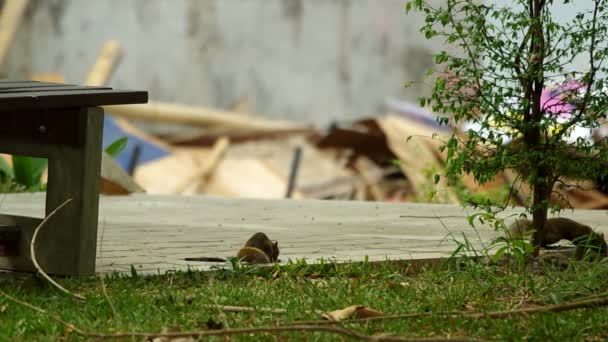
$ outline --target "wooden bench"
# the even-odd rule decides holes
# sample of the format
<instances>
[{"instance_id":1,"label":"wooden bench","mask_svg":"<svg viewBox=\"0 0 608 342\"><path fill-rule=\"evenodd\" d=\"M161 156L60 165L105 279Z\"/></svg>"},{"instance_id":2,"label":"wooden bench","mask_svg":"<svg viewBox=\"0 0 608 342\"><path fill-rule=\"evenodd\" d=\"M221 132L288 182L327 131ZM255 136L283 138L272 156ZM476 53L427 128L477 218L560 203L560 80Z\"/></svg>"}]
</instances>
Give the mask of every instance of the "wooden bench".
<instances>
[{"instance_id":1,"label":"wooden bench","mask_svg":"<svg viewBox=\"0 0 608 342\"><path fill-rule=\"evenodd\" d=\"M45 208L46 216L67 200L72 201L49 220L36 238L36 258L43 270L50 274L63 275L91 275L95 273L102 138L104 111L100 106L147 102L147 91L121 91L106 87L89 87L28 81L0 81L0 153L48 158L48 177ZM34 229L43 220L36 218L0 214L0 269L22 271L35 271L30 256L30 243Z\"/></svg>"}]
</instances>

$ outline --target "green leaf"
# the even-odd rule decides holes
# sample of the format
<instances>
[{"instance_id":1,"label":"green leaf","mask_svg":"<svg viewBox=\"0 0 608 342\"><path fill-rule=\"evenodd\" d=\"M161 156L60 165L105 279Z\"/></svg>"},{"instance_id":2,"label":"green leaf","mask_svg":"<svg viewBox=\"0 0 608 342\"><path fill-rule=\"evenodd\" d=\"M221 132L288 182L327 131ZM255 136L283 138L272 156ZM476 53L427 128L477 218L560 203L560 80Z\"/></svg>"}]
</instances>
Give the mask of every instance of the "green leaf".
<instances>
[{"instance_id":1,"label":"green leaf","mask_svg":"<svg viewBox=\"0 0 608 342\"><path fill-rule=\"evenodd\" d=\"M32 168L32 164L31 157L21 156L17 156L13 155L12 158L13 167L15 180L19 183L28 187L32 186L33 182Z\"/></svg>"},{"instance_id":2,"label":"green leaf","mask_svg":"<svg viewBox=\"0 0 608 342\"><path fill-rule=\"evenodd\" d=\"M508 246L504 246L500 248L496 251L496 253L492 256L492 260L495 264L502 256L509 248Z\"/></svg>"},{"instance_id":3,"label":"green leaf","mask_svg":"<svg viewBox=\"0 0 608 342\"><path fill-rule=\"evenodd\" d=\"M446 86L446 82L445 79L441 78L438 78L435 85L435 90L437 93L441 93L445 91Z\"/></svg>"},{"instance_id":4,"label":"green leaf","mask_svg":"<svg viewBox=\"0 0 608 342\"><path fill-rule=\"evenodd\" d=\"M47 160L43 158L38 158L26 156L12 156L14 175L15 180L28 188L34 187L39 188L41 184L41 177L47 166Z\"/></svg>"},{"instance_id":5,"label":"green leaf","mask_svg":"<svg viewBox=\"0 0 608 342\"><path fill-rule=\"evenodd\" d=\"M402 167L403 165L403 161L402 161L398 159L391 159L390 162L390 164L398 167Z\"/></svg>"},{"instance_id":6,"label":"green leaf","mask_svg":"<svg viewBox=\"0 0 608 342\"><path fill-rule=\"evenodd\" d=\"M127 145L128 140L127 136L122 138L118 139L112 143L107 147L106 146L105 152L107 153L114 158L115 158L125 149Z\"/></svg>"}]
</instances>

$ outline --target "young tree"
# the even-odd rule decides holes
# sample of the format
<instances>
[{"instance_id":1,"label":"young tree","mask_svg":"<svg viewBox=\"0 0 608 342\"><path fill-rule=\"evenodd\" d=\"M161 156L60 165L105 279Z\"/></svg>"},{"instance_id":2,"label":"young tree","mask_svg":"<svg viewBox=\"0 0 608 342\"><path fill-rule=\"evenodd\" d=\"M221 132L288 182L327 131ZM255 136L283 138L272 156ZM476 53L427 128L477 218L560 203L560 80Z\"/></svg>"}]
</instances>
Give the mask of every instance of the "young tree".
<instances>
[{"instance_id":1,"label":"young tree","mask_svg":"<svg viewBox=\"0 0 608 342\"><path fill-rule=\"evenodd\" d=\"M440 69L431 96L421 99L422 105L431 104L435 112L449 114L449 118L439 118L441 123L458 125L464 121L477 126L461 134L456 132L443 144L442 149L447 149L446 174L451 180L466 172L471 174L482 184L506 169L514 169L519 173L518 181L526 182L533 189L532 202L525 205L532 215L534 228L533 242L537 248L544 237L544 226L549 208L556 209L549 200L556 183L574 179L606 179L608 172L606 137L595 140L571 136L574 130L594 130L602 124L607 112L608 94L604 87L605 61L608 54L608 15L605 0L584 1L592 8L580 10L568 1L538 0L505 1L503 6L488 1L474 0L453 0L437 1L407 0L406 11L421 11L426 19L421 31L427 39L441 38L449 45L457 45L459 53L441 52L435 55L435 61ZM572 9L572 19L553 17L557 5Z\"/></svg>"}]
</instances>

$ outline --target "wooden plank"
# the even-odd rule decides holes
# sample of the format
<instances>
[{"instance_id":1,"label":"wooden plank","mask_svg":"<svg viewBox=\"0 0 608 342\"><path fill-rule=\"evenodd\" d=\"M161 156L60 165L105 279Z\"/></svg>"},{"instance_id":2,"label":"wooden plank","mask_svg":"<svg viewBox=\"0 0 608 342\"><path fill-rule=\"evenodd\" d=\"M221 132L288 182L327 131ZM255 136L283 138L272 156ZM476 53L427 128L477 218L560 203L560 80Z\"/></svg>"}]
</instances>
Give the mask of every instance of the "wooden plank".
<instances>
[{"instance_id":1,"label":"wooden plank","mask_svg":"<svg viewBox=\"0 0 608 342\"><path fill-rule=\"evenodd\" d=\"M4 64L15 35L27 8L29 0L11 0L9 1L4 1L4 5L0 13L0 66L1 68Z\"/></svg>"},{"instance_id":2,"label":"wooden plank","mask_svg":"<svg viewBox=\"0 0 608 342\"><path fill-rule=\"evenodd\" d=\"M122 50L119 42L115 40L109 40L104 45L94 65L89 72L85 81L85 85L92 86L99 86L106 85L122 56Z\"/></svg>"},{"instance_id":3,"label":"wooden plank","mask_svg":"<svg viewBox=\"0 0 608 342\"><path fill-rule=\"evenodd\" d=\"M251 198L280 198L284 197L287 186L287 179L278 175L270 169L266 163L259 159L248 157L243 158L231 157L226 156L218 165L216 171L211 177L205 189L205 193L213 195L230 197ZM292 198L302 198L301 193L295 191Z\"/></svg>"},{"instance_id":4,"label":"wooden plank","mask_svg":"<svg viewBox=\"0 0 608 342\"><path fill-rule=\"evenodd\" d=\"M71 91L79 91L84 90L88 91L101 90L112 90L112 88L106 87L88 87L83 89L83 87L71 85L58 85L56 86L43 86L32 88L34 87L28 87L24 88L20 87L8 88L0 88L0 94L26 93L32 93L35 97L37 92L42 92L40 91L48 92Z\"/></svg>"},{"instance_id":5,"label":"wooden plank","mask_svg":"<svg viewBox=\"0 0 608 342\"><path fill-rule=\"evenodd\" d=\"M303 125L275 120L270 120L248 116L232 112L202 107L197 107L158 102L150 102L144 105L124 106L115 106L106 110L115 116L129 119L162 123L171 123L189 125L217 125L234 128L238 128L264 130L285 129L302 128Z\"/></svg>"},{"instance_id":6,"label":"wooden plank","mask_svg":"<svg viewBox=\"0 0 608 342\"><path fill-rule=\"evenodd\" d=\"M200 165L204 163L208 158L210 153L208 149L179 148L173 150L172 153L162 158L149 162L137 167L134 174L135 181L143 187L147 193L154 194L173 194L177 193L176 189L182 183L184 179L192 177L198 172Z\"/></svg>"},{"instance_id":7,"label":"wooden plank","mask_svg":"<svg viewBox=\"0 0 608 342\"><path fill-rule=\"evenodd\" d=\"M173 149L171 145L164 141L151 134L145 132L134 125L127 120L122 118L115 118L115 122L120 129L126 133L132 135L148 142L168 151L170 151Z\"/></svg>"},{"instance_id":8,"label":"wooden plank","mask_svg":"<svg viewBox=\"0 0 608 342\"><path fill-rule=\"evenodd\" d=\"M230 141L226 138L222 138L215 144L204 164L199 168L195 174L185 179L177 186L176 191L178 193L182 193L194 182L196 182L196 191L202 188L208 180L208 178L212 175L218 164L224 156L226 150L230 144Z\"/></svg>"},{"instance_id":9,"label":"wooden plank","mask_svg":"<svg viewBox=\"0 0 608 342\"><path fill-rule=\"evenodd\" d=\"M18 93L19 94L0 94L0 110L15 109L31 109L54 108L83 107L92 107L110 105L141 103L147 102L148 94L144 91L97 90L80 90L78 91L52 92Z\"/></svg>"},{"instance_id":10,"label":"wooden plank","mask_svg":"<svg viewBox=\"0 0 608 342\"><path fill-rule=\"evenodd\" d=\"M270 130L238 129L229 127L209 127L190 133L179 133L168 136L162 138L174 145L183 146L200 146L198 147L212 146L216 141L222 137L228 137L232 143L239 143L264 140L279 140L298 135L313 139L319 139L320 133L316 130L312 128L282 129Z\"/></svg>"}]
</instances>

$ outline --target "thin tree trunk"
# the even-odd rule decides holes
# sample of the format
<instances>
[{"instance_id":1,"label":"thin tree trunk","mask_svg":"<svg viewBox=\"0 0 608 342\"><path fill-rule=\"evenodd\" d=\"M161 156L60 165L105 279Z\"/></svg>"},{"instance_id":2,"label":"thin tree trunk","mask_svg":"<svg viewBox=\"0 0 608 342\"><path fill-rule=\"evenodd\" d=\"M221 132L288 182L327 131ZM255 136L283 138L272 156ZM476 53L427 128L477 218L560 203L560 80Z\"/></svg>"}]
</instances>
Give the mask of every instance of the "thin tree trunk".
<instances>
[{"instance_id":1,"label":"thin tree trunk","mask_svg":"<svg viewBox=\"0 0 608 342\"><path fill-rule=\"evenodd\" d=\"M533 225L535 231L532 237L532 241L534 245L534 256L538 255L540 247L545 240L546 230L544 229L548 214L548 208L549 198L554 184L543 179L543 181L538 181L534 186L532 211Z\"/></svg>"},{"instance_id":2,"label":"thin tree trunk","mask_svg":"<svg viewBox=\"0 0 608 342\"><path fill-rule=\"evenodd\" d=\"M541 96L544 85L543 67L545 54L545 47L543 25L541 18L545 3L544 0L529 0L529 5L532 22L530 45L530 70L532 76L528 84L531 85L527 92L531 106L531 114L529 118L531 126L524 134L526 145L530 152L534 151L534 155L532 159L533 177L532 181L534 192L532 211L533 219L533 224L535 231L533 235L534 251L534 256L538 255L539 249L545 238L546 233L544 228L547 217L549 196L554 185L548 180L552 178L548 171L549 171L543 160L544 153L541 153L544 148L541 141L541 129L540 124L544 113L542 109Z\"/></svg>"}]
</instances>

